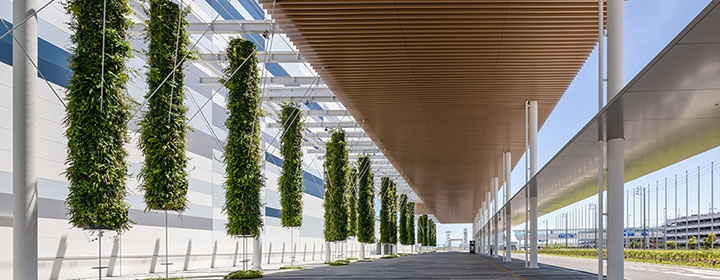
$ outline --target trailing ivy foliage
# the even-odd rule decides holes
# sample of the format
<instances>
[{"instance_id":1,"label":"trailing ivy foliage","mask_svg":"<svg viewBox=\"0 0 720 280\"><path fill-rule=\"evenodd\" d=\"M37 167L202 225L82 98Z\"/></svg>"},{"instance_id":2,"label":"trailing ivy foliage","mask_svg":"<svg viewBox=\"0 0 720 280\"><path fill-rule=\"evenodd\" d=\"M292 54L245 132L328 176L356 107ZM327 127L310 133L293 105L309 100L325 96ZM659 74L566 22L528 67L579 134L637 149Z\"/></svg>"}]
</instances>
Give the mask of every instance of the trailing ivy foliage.
<instances>
[{"instance_id":1,"label":"trailing ivy foliage","mask_svg":"<svg viewBox=\"0 0 720 280\"><path fill-rule=\"evenodd\" d=\"M226 166L226 200L223 209L228 214L227 233L233 236L246 236L257 237L262 226L260 192L264 185L264 178L261 171L262 152L260 146L260 128L259 119L262 115L259 93L259 79L257 65L256 47L252 42L239 38L232 38L229 43L226 52L229 64L224 70L225 78L221 81L228 90L227 103L229 115L225 123L228 133L224 159Z\"/></svg>"},{"instance_id":2,"label":"trailing ivy foliage","mask_svg":"<svg viewBox=\"0 0 720 280\"><path fill-rule=\"evenodd\" d=\"M373 184L374 180L374 176L371 170L371 162L370 157L366 155L361 155L358 160L358 170L360 170L358 184L357 231L358 241L364 243L375 243L375 221L374 198L374 188Z\"/></svg>"},{"instance_id":3,"label":"trailing ivy foliage","mask_svg":"<svg viewBox=\"0 0 720 280\"><path fill-rule=\"evenodd\" d=\"M69 26L72 31L70 39L74 46L69 61L69 68L73 73L67 85L67 104L64 122L66 128L65 135L68 141L67 168L65 174L70 183L68 196L65 202L70 223L75 227L90 229L109 229L120 232L129 228L128 205L124 200L126 194L127 166L125 159L128 154L123 145L128 142L127 125L131 115L125 87L128 78L126 62L131 55L128 31L132 24L128 17L131 11L127 0L107 1L106 10L104 61L104 79L102 78L103 52L102 40L103 34L103 1L89 0L68 0L65 4L65 8L71 19Z\"/></svg>"},{"instance_id":4,"label":"trailing ivy foliage","mask_svg":"<svg viewBox=\"0 0 720 280\"><path fill-rule=\"evenodd\" d=\"M281 204L282 208L280 218L282 227L300 227L302 224L302 203L303 187L302 158L303 156L302 147L304 124L302 121L302 113L297 104L293 102L282 105L281 122L283 124L282 145L280 151L283 158L282 173L278 180Z\"/></svg>"},{"instance_id":5,"label":"trailing ivy foliage","mask_svg":"<svg viewBox=\"0 0 720 280\"><path fill-rule=\"evenodd\" d=\"M399 240L400 244L405 245L409 245L407 226L407 216L405 215L406 209L408 202L408 198L406 194L401 194L398 202L399 208L398 214L399 216L398 230L399 232Z\"/></svg>"},{"instance_id":6,"label":"trailing ivy foliage","mask_svg":"<svg viewBox=\"0 0 720 280\"><path fill-rule=\"evenodd\" d=\"M345 204L345 198L349 175L348 158L348 151L346 145L346 133L342 130L335 130L332 134L331 139L326 145L326 159L324 165L326 171L324 205L325 210L324 217L325 224L324 235L326 241L341 241L347 239L348 235L348 210Z\"/></svg>"},{"instance_id":7,"label":"trailing ivy foliage","mask_svg":"<svg viewBox=\"0 0 720 280\"><path fill-rule=\"evenodd\" d=\"M347 190L346 198L346 202L348 210L348 236L357 236L357 213L358 215L357 206L357 190L358 176L359 176L357 168L351 168L349 175L349 182Z\"/></svg>"},{"instance_id":8,"label":"trailing ivy foliage","mask_svg":"<svg viewBox=\"0 0 720 280\"><path fill-rule=\"evenodd\" d=\"M413 202L408 202L405 211L403 215L406 217L406 221L407 225L406 227L407 237L407 244L404 245L412 245L416 244L415 241L415 226L414 211L415 203Z\"/></svg>"},{"instance_id":9,"label":"trailing ivy foliage","mask_svg":"<svg viewBox=\"0 0 720 280\"><path fill-rule=\"evenodd\" d=\"M387 177L383 177L381 180L381 205L380 218L381 226L380 224L381 243L388 244L393 244L397 243L397 201L396 186L394 181Z\"/></svg>"},{"instance_id":10,"label":"trailing ivy foliage","mask_svg":"<svg viewBox=\"0 0 720 280\"><path fill-rule=\"evenodd\" d=\"M158 210L184 211L186 207L188 185L186 168L187 164L187 157L185 152L187 129L185 116L187 111L184 101L185 92L184 85L184 68L181 64L172 72L175 66L188 51L189 38L185 28L189 24L185 18L189 11L168 0L149 0L149 9L145 12L151 16L146 22L146 31L145 40L148 44L147 59L148 66L147 81L149 91L146 95L148 110L141 121L139 130L141 134L139 146L145 157L144 164L139 175L147 208ZM165 83L162 82L170 75Z\"/></svg>"}]
</instances>

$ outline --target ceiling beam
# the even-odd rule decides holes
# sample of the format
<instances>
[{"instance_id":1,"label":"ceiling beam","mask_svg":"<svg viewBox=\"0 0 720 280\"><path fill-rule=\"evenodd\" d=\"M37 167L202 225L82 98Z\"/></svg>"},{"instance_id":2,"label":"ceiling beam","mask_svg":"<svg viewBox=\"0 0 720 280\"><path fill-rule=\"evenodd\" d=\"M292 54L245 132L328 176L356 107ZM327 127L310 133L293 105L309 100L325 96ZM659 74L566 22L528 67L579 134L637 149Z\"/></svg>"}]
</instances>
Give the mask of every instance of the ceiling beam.
<instances>
[{"instance_id":1,"label":"ceiling beam","mask_svg":"<svg viewBox=\"0 0 720 280\"><path fill-rule=\"evenodd\" d=\"M322 79L311 76L296 76L294 77L266 77L260 79L260 85L269 86L284 86L288 85L297 86L307 86L316 85L313 87L319 87L323 84ZM197 79L199 85L203 85L214 86L221 85L219 81L221 77L201 77Z\"/></svg>"},{"instance_id":2,"label":"ceiling beam","mask_svg":"<svg viewBox=\"0 0 720 280\"><path fill-rule=\"evenodd\" d=\"M228 35L247 34L261 34L266 32L270 32L271 28L274 29L274 33L283 33L283 32L276 23L273 27L271 23L265 20L216 20L208 32L209 34L224 34ZM185 28L189 34L201 34L205 32L210 25L210 22L192 22ZM135 23L130 30L130 34L139 34L145 31L145 23Z\"/></svg>"},{"instance_id":3,"label":"ceiling beam","mask_svg":"<svg viewBox=\"0 0 720 280\"><path fill-rule=\"evenodd\" d=\"M301 63L305 62L304 57L298 53L291 51L272 51L268 53L264 51L259 51L257 54L259 63ZM195 61L202 63L219 63L227 61L227 57L225 53L200 53Z\"/></svg>"}]
</instances>

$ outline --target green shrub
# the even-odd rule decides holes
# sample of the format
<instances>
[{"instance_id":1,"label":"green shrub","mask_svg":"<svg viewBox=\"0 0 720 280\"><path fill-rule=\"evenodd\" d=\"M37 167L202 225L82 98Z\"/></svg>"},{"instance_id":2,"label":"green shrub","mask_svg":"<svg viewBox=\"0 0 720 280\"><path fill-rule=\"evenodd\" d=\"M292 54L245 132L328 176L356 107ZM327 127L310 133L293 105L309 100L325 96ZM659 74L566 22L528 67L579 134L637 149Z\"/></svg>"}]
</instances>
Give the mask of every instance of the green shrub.
<instances>
[{"instance_id":1,"label":"green shrub","mask_svg":"<svg viewBox=\"0 0 720 280\"><path fill-rule=\"evenodd\" d=\"M303 192L302 153L303 131L302 113L296 103L282 104L281 122L283 126L281 153L283 160L282 173L278 180L279 189L281 200L281 225L284 227L300 227L302 224L302 198Z\"/></svg>"},{"instance_id":2,"label":"green shrub","mask_svg":"<svg viewBox=\"0 0 720 280\"><path fill-rule=\"evenodd\" d=\"M626 249L624 251L625 259L629 261L634 261L658 263L664 263L693 266L714 267L720 268L720 251L714 250L646 250ZM567 256L578 257L597 258L598 249L557 249L541 248L538 253L543 254ZM604 254L606 257L606 249ZM714 261L717 264L713 265Z\"/></svg>"},{"instance_id":3,"label":"green shrub","mask_svg":"<svg viewBox=\"0 0 720 280\"><path fill-rule=\"evenodd\" d=\"M223 278L224 279L250 279L259 278L263 277L263 272L260 270L248 270L242 271L235 271L230 273Z\"/></svg>"},{"instance_id":4,"label":"green shrub","mask_svg":"<svg viewBox=\"0 0 720 280\"><path fill-rule=\"evenodd\" d=\"M357 260L357 262L372 262L373 259L367 258L363 259Z\"/></svg>"},{"instance_id":5,"label":"green shrub","mask_svg":"<svg viewBox=\"0 0 720 280\"><path fill-rule=\"evenodd\" d=\"M139 147L145 156L144 163L139 175L147 208L158 210L185 211L188 186L186 167L187 159L185 151L187 130L186 117L187 108L184 104L184 68L181 62L172 75L170 75L177 64L188 51L189 40L185 27L189 24L185 18L189 10L183 9L169 0L149 0L150 8L146 11L151 17L146 22L146 31L145 40L148 44L147 59L148 66L147 81L149 91L146 95L148 110L140 123L140 134ZM163 83L169 74L169 79Z\"/></svg>"},{"instance_id":6,"label":"green shrub","mask_svg":"<svg viewBox=\"0 0 720 280\"><path fill-rule=\"evenodd\" d=\"M371 243L375 242L375 224L374 195L374 188L373 184L374 180L374 176L371 170L371 162L370 157L366 155L361 155L358 160L358 169L360 173L358 185L358 220L357 218L358 241L364 243Z\"/></svg>"},{"instance_id":7,"label":"green shrub","mask_svg":"<svg viewBox=\"0 0 720 280\"><path fill-rule=\"evenodd\" d=\"M103 2L94 0L68 0L65 4L65 8L71 19L69 26L72 32L70 39L73 45L69 62L69 68L72 74L67 85L67 104L64 122L68 148L66 161L67 167L65 174L69 182L69 193L65 202L70 224L78 228L99 229L109 229L120 232L129 228L128 205L124 200L126 193L127 170L125 145L128 141L127 125L131 115L125 86L128 79L126 62L131 55L128 31L132 24L129 18L131 10L127 0L107 1L106 9L104 59L104 80L101 75L103 66Z\"/></svg>"},{"instance_id":8,"label":"green shrub","mask_svg":"<svg viewBox=\"0 0 720 280\"><path fill-rule=\"evenodd\" d=\"M356 261L359 259L355 258L346 258L347 261Z\"/></svg>"},{"instance_id":9,"label":"green shrub","mask_svg":"<svg viewBox=\"0 0 720 280\"><path fill-rule=\"evenodd\" d=\"M381 190L380 194L381 198L380 224L380 236L381 234L380 242L386 244L393 244L397 243L397 200L396 187L394 181L386 176L381 179Z\"/></svg>"},{"instance_id":10,"label":"green shrub","mask_svg":"<svg viewBox=\"0 0 720 280\"><path fill-rule=\"evenodd\" d=\"M668 248L675 248L677 246L677 242L675 241L667 241L666 244Z\"/></svg>"},{"instance_id":11,"label":"green shrub","mask_svg":"<svg viewBox=\"0 0 720 280\"><path fill-rule=\"evenodd\" d=\"M285 270L298 270L305 269L305 267L301 266L283 266L278 269Z\"/></svg>"},{"instance_id":12,"label":"green shrub","mask_svg":"<svg viewBox=\"0 0 720 280\"><path fill-rule=\"evenodd\" d=\"M386 255L379 258L384 259L388 259L397 258L398 256L399 255L392 254L390 255Z\"/></svg>"},{"instance_id":13,"label":"green shrub","mask_svg":"<svg viewBox=\"0 0 720 280\"><path fill-rule=\"evenodd\" d=\"M335 260L337 261L325 262L325 264L332 266L336 266L347 265L351 262L350 261L344 260Z\"/></svg>"},{"instance_id":14,"label":"green shrub","mask_svg":"<svg viewBox=\"0 0 720 280\"><path fill-rule=\"evenodd\" d=\"M348 172L348 151L346 147L346 134L342 129L332 132L331 140L326 143L326 155L325 166L326 174L324 204L325 211L324 216L325 225L324 232L325 241L340 241L345 240L348 236L348 217L347 208L345 205L345 189L347 188Z\"/></svg>"},{"instance_id":15,"label":"green shrub","mask_svg":"<svg viewBox=\"0 0 720 280\"><path fill-rule=\"evenodd\" d=\"M399 200L399 207L398 211L399 219L398 225L399 239L400 244L405 245L409 245L407 225L407 217L405 214L407 210L406 209L408 202L408 198L406 194L401 194Z\"/></svg>"},{"instance_id":16,"label":"green shrub","mask_svg":"<svg viewBox=\"0 0 720 280\"><path fill-rule=\"evenodd\" d=\"M260 146L260 128L259 119L262 115L259 93L259 78L257 68L257 59L255 46L252 42L239 38L232 38L229 43L226 52L229 62L228 67L224 69L225 77L222 82L228 90L227 105L229 115L225 123L228 131L224 160L226 165L226 200L223 209L228 214L227 233L233 236L257 236L263 224L261 212L260 192L264 184L264 178L261 169L262 152Z\"/></svg>"},{"instance_id":17,"label":"green shrub","mask_svg":"<svg viewBox=\"0 0 720 280\"><path fill-rule=\"evenodd\" d=\"M357 188L358 176L359 176L357 168L351 168L350 171L347 190L346 191L346 203L348 211L348 236L357 236Z\"/></svg>"}]
</instances>

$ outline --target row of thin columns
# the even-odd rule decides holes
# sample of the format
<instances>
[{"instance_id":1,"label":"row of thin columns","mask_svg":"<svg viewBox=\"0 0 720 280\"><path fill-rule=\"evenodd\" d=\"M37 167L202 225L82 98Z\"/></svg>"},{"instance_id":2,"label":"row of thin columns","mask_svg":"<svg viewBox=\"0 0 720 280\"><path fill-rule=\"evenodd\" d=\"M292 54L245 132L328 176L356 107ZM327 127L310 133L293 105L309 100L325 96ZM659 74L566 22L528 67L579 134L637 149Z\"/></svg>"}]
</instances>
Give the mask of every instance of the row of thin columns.
<instances>
[{"instance_id":1,"label":"row of thin columns","mask_svg":"<svg viewBox=\"0 0 720 280\"><path fill-rule=\"evenodd\" d=\"M621 123L608 123L607 134L607 245L607 279L624 279L623 224L624 220L622 203L624 199L624 130ZM624 4L622 0L608 0L607 17L607 50L608 54L607 65L607 101L612 100L620 91L624 84L623 70L624 60L623 48L624 44ZM538 268L538 263L537 253L538 237L537 185L535 181L531 181L529 188L529 268ZM529 101L529 125L528 130L530 179L538 172L537 149L538 118L537 120L538 105L537 101ZM489 213L493 222L480 220L481 236L487 236L486 232L491 231L493 236L487 237L495 239L493 257L496 257L498 231L497 214L497 177L493 177L492 202L490 196L486 194L486 199L483 205L483 211L489 210L489 205L493 202L493 211ZM509 200L511 192L510 185L511 157L510 153L504 153L504 163L506 194L505 208L510 209ZM509 211L504 211L506 236L505 241L506 249L510 248L511 225ZM603 245L603 230L599 229L599 245ZM506 260L511 260L511 250L506 250ZM487 239L487 247L491 245ZM482 247L484 253L488 251ZM600 213L601 219L604 213Z\"/></svg>"}]
</instances>

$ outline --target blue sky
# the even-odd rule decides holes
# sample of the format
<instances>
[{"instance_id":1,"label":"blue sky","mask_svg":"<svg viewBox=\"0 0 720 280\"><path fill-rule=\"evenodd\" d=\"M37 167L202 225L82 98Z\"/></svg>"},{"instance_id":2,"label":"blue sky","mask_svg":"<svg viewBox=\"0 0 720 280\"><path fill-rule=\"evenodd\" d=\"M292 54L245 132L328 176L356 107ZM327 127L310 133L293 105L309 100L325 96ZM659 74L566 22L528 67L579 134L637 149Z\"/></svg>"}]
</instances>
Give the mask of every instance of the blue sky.
<instances>
[{"instance_id":1,"label":"blue sky","mask_svg":"<svg viewBox=\"0 0 720 280\"><path fill-rule=\"evenodd\" d=\"M706 7L710 0L634 0L625 2L625 51L624 82L628 82L641 70L701 11ZM598 61L597 48L590 56L540 131L538 140L539 144L538 155L540 167L545 165L597 112L597 81ZM708 166L712 160L720 160L720 149L716 148L634 180L625 184L628 190L637 186L651 184L651 219L655 220L655 181L660 180L660 192L658 198L660 204L659 213L662 220L664 205L664 177L674 180L675 173L684 178L686 168L691 173L688 193L690 213L697 213L697 182L692 172L697 173L697 165ZM438 244L445 243L445 231L451 231L451 238L462 238L464 228L472 229L471 224L439 224L437 230ZM679 215L685 215L685 180L681 180L677 207L672 206L674 201L674 188L668 188L668 215L672 217L674 208L680 208ZM514 193L524 185L525 180L523 172L524 156L512 173L512 192ZM551 227L555 224L556 214L580 207L597 200L595 196L540 218L540 224L547 218ZM702 193L709 192L710 174L702 174L701 179ZM703 195L700 202L702 214L709 211L710 195ZM720 194L715 193L716 208L720 207ZM720 166L719 161L715 169Z\"/></svg>"}]
</instances>

